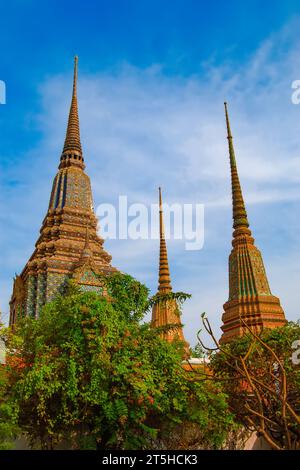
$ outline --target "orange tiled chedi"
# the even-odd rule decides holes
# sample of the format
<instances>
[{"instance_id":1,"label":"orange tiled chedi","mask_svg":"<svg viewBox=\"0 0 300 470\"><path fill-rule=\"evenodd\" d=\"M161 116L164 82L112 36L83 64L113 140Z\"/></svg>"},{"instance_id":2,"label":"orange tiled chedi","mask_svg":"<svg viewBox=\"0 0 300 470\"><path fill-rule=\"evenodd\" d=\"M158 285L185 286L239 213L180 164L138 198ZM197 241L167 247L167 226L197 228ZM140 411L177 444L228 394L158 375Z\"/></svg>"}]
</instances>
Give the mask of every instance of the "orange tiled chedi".
<instances>
[{"instance_id":1,"label":"orange tiled chedi","mask_svg":"<svg viewBox=\"0 0 300 470\"><path fill-rule=\"evenodd\" d=\"M223 305L224 311L222 318L223 323L222 328L223 332L220 342L224 343L245 333L245 328L241 321L241 317L253 331L258 333L265 328L274 328L285 325L286 321L284 313L280 304L280 300L271 293L261 253L255 245L249 225L238 173L228 113L227 105L225 102L225 112L227 128L231 174L233 217L233 232L232 249L229 259L229 300Z\"/></svg>"},{"instance_id":2,"label":"orange tiled chedi","mask_svg":"<svg viewBox=\"0 0 300 470\"><path fill-rule=\"evenodd\" d=\"M162 299L162 300L154 304L152 311L152 318L151 323L152 327L161 327L169 325L174 325L175 327L165 331L161 332L161 336L168 341L173 341L176 339L183 341L186 345L186 350L189 351L189 346L184 337L178 306L175 299ZM158 297L172 292L171 280L170 275L166 242L165 237L163 214L162 193L159 187L159 220L160 242L159 267L158 292L157 293Z\"/></svg>"},{"instance_id":3,"label":"orange tiled chedi","mask_svg":"<svg viewBox=\"0 0 300 470\"><path fill-rule=\"evenodd\" d=\"M103 291L98 274L107 274L116 270L111 265L111 257L103 248L103 240L97 235L97 220L94 213L92 192L89 176L84 172L85 166L80 137L77 95L77 57L75 57L72 97L65 140L58 171L54 179L48 210L40 231L40 235L36 243L34 251L21 274L15 277L12 297L10 303L10 325L14 324L18 316L27 315L37 317L43 305L51 300L59 292L63 293L69 279L74 277L83 290L92 290Z\"/></svg>"}]
</instances>

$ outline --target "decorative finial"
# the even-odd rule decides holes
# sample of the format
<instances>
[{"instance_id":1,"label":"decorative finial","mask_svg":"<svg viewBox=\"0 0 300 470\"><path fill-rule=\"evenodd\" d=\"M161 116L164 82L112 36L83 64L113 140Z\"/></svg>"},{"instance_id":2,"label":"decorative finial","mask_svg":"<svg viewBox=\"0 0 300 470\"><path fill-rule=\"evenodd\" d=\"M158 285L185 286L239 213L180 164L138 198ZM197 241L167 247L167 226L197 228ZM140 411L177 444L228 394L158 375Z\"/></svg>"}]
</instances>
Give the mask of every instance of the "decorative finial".
<instances>
[{"instance_id":1,"label":"decorative finial","mask_svg":"<svg viewBox=\"0 0 300 470\"><path fill-rule=\"evenodd\" d=\"M235 231L233 235L235 239L235 237L241 233L238 229L243 229L243 233L246 234L251 235L251 231L248 229L249 225L240 183L237 168L232 136L231 131L227 103L224 103L225 109L225 113L227 129L227 135L229 151L231 174L232 195L233 215L233 227Z\"/></svg>"},{"instance_id":2,"label":"decorative finial","mask_svg":"<svg viewBox=\"0 0 300 470\"><path fill-rule=\"evenodd\" d=\"M78 57L77 54L74 58L74 66L73 83L73 95L77 96L77 86L78 68Z\"/></svg>"},{"instance_id":3,"label":"decorative finial","mask_svg":"<svg viewBox=\"0 0 300 470\"><path fill-rule=\"evenodd\" d=\"M227 130L227 138L229 143L229 147L230 153L231 163L232 163L236 164L235 159L235 154L233 145L232 140L233 140L231 130L230 124L228 110L227 103L225 100L224 104L225 110L225 114Z\"/></svg>"},{"instance_id":4,"label":"decorative finial","mask_svg":"<svg viewBox=\"0 0 300 470\"><path fill-rule=\"evenodd\" d=\"M93 253L90 247L89 242L89 230L88 223L86 224L85 237L85 242L81 255L81 261L84 260L88 259L86 258L91 258L93 255Z\"/></svg>"},{"instance_id":5,"label":"decorative finial","mask_svg":"<svg viewBox=\"0 0 300 470\"><path fill-rule=\"evenodd\" d=\"M74 56L74 65L73 84L72 97L67 128L63 151L61 159L61 166L65 166L74 165L84 168L81 143L80 138L79 118L78 113L77 90L78 64L78 56Z\"/></svg>"},{"instance_id":6,"label":"decorative finial","mask_svg":"<svg viewBox=\"0 0 300 470\"><path fill-rule=\"evenodd\" d=\"M159 207L160 225L160 238L164 237L164 230L163 213L162 194L162 192L161 187L159 187Z\"/></svg>"},{"instance_id":7,"label":"decorative finial","mask_svg":"<svg viewBox=\"0 0 300 470\"><path fill-rule=\"evenodd\" d=\"M172 289L168 261L167 250L164 231L163 210L162 198L162 194L161 187L159 187L159 217L160 239L160 248L159 271L159 281L158 290L165 293L167 292L171 292Z\"/></svg>"}]
</instances>

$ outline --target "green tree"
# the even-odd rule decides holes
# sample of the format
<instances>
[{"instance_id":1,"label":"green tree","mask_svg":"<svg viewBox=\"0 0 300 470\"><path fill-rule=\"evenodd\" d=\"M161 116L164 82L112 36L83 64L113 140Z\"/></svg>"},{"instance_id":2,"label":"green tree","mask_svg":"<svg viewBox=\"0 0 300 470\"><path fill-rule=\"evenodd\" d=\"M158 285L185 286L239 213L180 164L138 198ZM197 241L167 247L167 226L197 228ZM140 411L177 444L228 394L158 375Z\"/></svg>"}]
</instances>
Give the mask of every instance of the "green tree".
<instances>
[{"instance_id":1,"label":"green tree","mask_svg":"<svg viewBox=\"0 0 300 470\"><path fill-rule=\"evenodd\" d=\"M118 273L103 279L109 296L100 296L93 292L81 292L72 284L66 296L59 296L53 302L46 305L39 319L27 318L18 324L14 332L9 332L5 337L7 352L7 393L10 404L16 411L20 428L33 446L39 445L43 448L51 448L66 440L68 446L83 448L123 448L128 449L149 448L157 438L163 440L174 428L192 422L201 432L204 446L219 447L232 423L232 417L227 408L226 398L219 384L207 383L197 379L195 374L186 372L181 365L184 348L180 342L170 344L164 340L146 323L141 323L150 305L147 288L129 276Z\"/></svg>"}]
</instances>

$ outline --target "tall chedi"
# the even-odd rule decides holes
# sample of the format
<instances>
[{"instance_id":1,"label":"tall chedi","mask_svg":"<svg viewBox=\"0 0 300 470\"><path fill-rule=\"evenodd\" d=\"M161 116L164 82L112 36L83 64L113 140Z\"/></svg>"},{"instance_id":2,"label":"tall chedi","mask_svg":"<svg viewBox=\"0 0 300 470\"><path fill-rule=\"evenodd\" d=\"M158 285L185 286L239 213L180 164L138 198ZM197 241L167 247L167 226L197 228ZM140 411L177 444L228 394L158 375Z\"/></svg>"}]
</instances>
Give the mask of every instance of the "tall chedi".
<instances>
[{"instance_id":1,"label":"tall chedi","mask_svg":"<svg viewBox=\"0 0 300 470\"><path fill-rule=\"evenodd\" d=\"M74 278L83 289L102 291L100 274L106 274L116 270L110 265L111 257L103 248L103 240L97 234L97 221L94 211L90 179L84 171L85 167L80 137L77 96L77 57L75 57L72 99L71 103L65 140L58 171L54 179L47 215L44 219L34 251L21 274L15 278L12 297L10 304L10 324L14 324L19 316L28 315L36 317L45 303L52 300L57 293L63 293L69 279Z\"/></svg>"},{"instance_id":2,"label":"tall chedi","mask_svg":"<svg viewBox=\"0 0 300 470\"><path fill-rule=\"evenodd\" d=\"M184 342L186 346L185 348L188 352L189 346L184 337L183 330L180 318L180 313L177 302L174 298L168 298L167 294L171 294L172 290L168 259L167 251L164 228L162 196L161 188L159 188L159 224L160 244L159 267L159 275L157 296L158 300L153 306L152 313L152 319L151 323L152 327L165 327L172 324L172 328L166 330L161 332L161 336L168 341L180 340Z\"/></svg>"},{"instance_id":3,"label":"tall chedi","mask_svg":"<svg viewBox=\"0 0 300 470\"><path fill-rule=\"evenodd\" d=\"M227 107L225 102L225 112L227 128L231 175L233 214L233 234L232 249L229 259L229 299L224 305L223 321L221 342L226 342L245 333L245 327L241 321L241 318L254 332L258 333L265 328L275 328L284 325L286 322L283 310L277 297L273 296L270 289L261 254L254 244L254 239L249 228L249 224L239 179Z\"/></svg>"}]
</instances>

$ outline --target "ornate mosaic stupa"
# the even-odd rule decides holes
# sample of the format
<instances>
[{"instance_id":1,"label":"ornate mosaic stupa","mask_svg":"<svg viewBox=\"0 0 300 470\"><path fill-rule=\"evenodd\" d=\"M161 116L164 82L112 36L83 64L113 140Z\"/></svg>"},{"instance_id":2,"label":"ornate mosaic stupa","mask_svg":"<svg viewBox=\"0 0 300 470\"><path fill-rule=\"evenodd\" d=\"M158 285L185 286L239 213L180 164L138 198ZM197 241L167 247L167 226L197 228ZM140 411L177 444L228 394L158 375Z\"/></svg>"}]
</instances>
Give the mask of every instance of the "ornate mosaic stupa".
<instances>
[{"instance_id":1,"label":"ornate mosaic stupa","mask_svg":"<svg viewBox=\"0 0 300 470\"><path fill-rule=\"evenodd\" d=\"M184 337L182 323L181 325L180 314L177 303L175 299L162 299L162 300L154 304L152 311L152 319L151 323L152 327L164 327L172 324L175 327L165 330L167 331L162 331L161 336L168 341L172 341L176 339L185 342L187 351L189 346ZM158 289L157 296L171 293L172 291L171 281L169 268L167 250L164 228L162 197L161 188L159 188L159 220L160 242L159 271Z\"/></svg>"},{"instance_id":2,"label":"ornate mosaic stupa","mask_svg":"<svg viewBox=\"0 0 300 470\"><path fill-rule=\"evenodd\" d=\"M274 328L282 326L286 323L284 312L280 304L280 300L271 293L261 253L254 244L254 239L249 228L249 224L239 179L227 107L225 102L225 111L227 127L231 175L233 214L233 234L232 249L229 259L229 299L224 305L223 321L221 342L226 342L237 336L245 334L245 327L242 323L241 318L254 332L258 333L265 328Z\"/></svg>"},{"instance_id":3,"label":"ornate mosaic stupa","mask_svg":"<svg viewBox=\"0 0 300 470\"><path fill-rule=\"evenodd\" d=\"M69 278L75 279L83 290L102 290L99 274L107 274L116 270L110 265L111 257L103 248L103 240L97 235L97 220L94 213L92 191L89 177L84 171L85 167L80 137L77 96L77 60L75 56L73 86L73 90L66 135L58 171L54 179L48 210L40 231L40 235L36 243L34 251L21 274L15 277L12 297L10 303L10 325L14 324L18 316L27 315L37 317L43 305L51 300L58 293L63 293Z\"/></svg>"}]
</instances>

